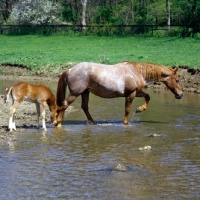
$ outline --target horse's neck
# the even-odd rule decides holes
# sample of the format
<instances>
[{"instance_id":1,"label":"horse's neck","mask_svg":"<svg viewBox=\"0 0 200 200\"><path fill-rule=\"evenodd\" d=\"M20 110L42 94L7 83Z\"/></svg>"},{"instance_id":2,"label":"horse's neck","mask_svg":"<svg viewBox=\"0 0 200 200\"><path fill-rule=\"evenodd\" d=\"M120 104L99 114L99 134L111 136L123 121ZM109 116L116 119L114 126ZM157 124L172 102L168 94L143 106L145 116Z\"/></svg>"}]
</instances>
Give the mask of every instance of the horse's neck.
<instances>
[{"instance_id":1,"label":"horse's neck","mask_svg":"<svg viewBox=\"0 0 200 200\"><path fill-rule=\"evenodd\" d=\"M146 66L148 67L143 67L141 71L143 77L147 83L154 82L154 81L158 81L158 82L162 81L162 67L154 66L150 67Z\"/></svg>"},{"instance_id":2,"label":"horse's neck","mask_svg":"<svg viewBox=\"0 0 200 200\"><path fill-rule=\"evenodd\" d=\"M50 111L56 108L57 106L56 101L54 97L51 97L47 103L49 107Z\"/></svg>"}]
</instances>

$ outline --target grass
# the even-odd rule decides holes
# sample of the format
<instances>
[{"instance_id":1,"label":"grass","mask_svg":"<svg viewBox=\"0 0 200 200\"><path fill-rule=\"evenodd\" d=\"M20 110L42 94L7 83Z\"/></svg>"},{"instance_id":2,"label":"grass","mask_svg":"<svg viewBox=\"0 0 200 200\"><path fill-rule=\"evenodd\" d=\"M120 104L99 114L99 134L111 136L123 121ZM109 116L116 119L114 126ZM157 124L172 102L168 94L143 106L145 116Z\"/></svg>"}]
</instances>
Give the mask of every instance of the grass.
<instances>
[{"instance_id":1,"label":"grass","mask_svg":"<svg viewBox=\"0 0 200 200\"><path fill-rule=\"evenodd\" d=\"M200 47L200 40L193 38L186 38L166 37L162 38L148 37L107 37L85 36L33 36L28 35L24 36L0 36L0 63L4 63L23 64L35 69L39 69L48 66L65 65L70 62L75 63L85 61L89 61L113 64L124 60L152 62L168 66L181 65L198 68L200 68L200 61L199 57Z\"/></svg>"}]
</instances>

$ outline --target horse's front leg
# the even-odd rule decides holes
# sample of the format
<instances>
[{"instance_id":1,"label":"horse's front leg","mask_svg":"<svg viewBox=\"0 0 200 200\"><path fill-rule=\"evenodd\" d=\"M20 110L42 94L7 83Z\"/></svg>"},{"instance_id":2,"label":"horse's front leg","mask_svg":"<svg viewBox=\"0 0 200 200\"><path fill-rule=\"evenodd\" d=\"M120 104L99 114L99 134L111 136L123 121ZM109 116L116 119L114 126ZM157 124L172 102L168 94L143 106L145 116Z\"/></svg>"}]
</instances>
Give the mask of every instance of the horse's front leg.
<instances>
[{"instance_id":1,"label":"horse's front leg","mask_svg":"<svg viewBox=\"0 0 200 200\"><path fill-rule=\"evenodd\" d=\"M45 111L46 101L42 102L41 103L41 109L42 113L41 111L42 121L42 126L45 132L46 131L47 131L46 127L45 118Z\"/></svg>"},{"instance_id":2,"label":"horse's front leg","mask_svg":"<svg viewBox=\"0 0 200 200\"><path fill-rule=\"evenodd\" d=\"M124 124L127 125L129 121L129 116L132 104L133 99L135 98L136 92L131 93L129 96L126 97L125 102L125 113Z\"/></svg>"},{"instance_id":3,"label":"horse's front leg","mask_svg":"<svg viewBox=\"0 0 200 200\"><path fill-rule=\"evenodd\" d=\"M88 120L89 124L95 124L93 119L90 114L88 109L89 95L89 91L84 91L81 95L82 99L82 103L81 107L83 110Z\"/></svg>"},{"instance_id":4,"label":"horse's front leg","mask_svg":"<svg viewBox=\"0 0 200 200\"><path fill-rule=\"evenodd\" d=\"M78 95L77 96L70 94L69 95L67 98L67 99L64 100L62 104L63 104L60 108L57 115L56 119L57 123L57 127L61 127L61 123L63 119L65 111L69 106L77 97Z\"/></svg>"},{"instance_id":5,"label":"horse's front leg","mask_svg":"<svg viewBox=\"0 0 200 200\"><path fill-rule=\"evenodd\" d=\"M13 129L16 130L15 119L15 113L17 108L20 104L20 102L16 101L15 101L10 109L9 125L8 127L11 133Z\"/></svg>"},{"instance_id":6,"label":"horse's front leg","mask_svg":"<svg viewBox=\"0 0 200 200\"><path fill-rule=\"evenodd\" d=\"M149 94L146 93L141 90L136 93L136 97L144 97L145 99L145 100L144 104L136 109L136 113L141 112L147 109L147 108L150 98Z\"/></svg>"}]
</instances>

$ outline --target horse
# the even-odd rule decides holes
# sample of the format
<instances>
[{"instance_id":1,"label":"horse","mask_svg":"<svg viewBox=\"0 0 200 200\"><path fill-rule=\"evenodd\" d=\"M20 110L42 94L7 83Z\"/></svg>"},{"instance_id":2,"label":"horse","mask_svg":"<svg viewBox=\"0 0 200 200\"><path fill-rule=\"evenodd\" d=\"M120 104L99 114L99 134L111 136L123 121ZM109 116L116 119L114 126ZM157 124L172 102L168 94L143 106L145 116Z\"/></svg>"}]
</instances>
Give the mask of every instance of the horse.
<instances>
[{"instance_id":1,"label":"horse","mask_svg":"<svg viewBox=\"0 0 200 200\"><path fill-rule=\"evenodd\" d=\"M15 114L16 110L21 103L21 102L26 101L33 103L36 105L37 117L38 129L39 127L40 107L41 105L42 115L42 126L45 132L46 130L47 132L45 121L45 108L47 103L51 113L50 119L52 124L58 123L56 121L57 110L59 109L56 103L56 100L54 95L49 88L41 84L35 85L30 84L25 82L20 82L6 89L6 92L4 96L4 103L7 103L9 99L10 94L11 94L12 100L12 106L10 109L9 125L8 127L11 133L13 129L16 130L15 119Z\"/></svg>"},{"instance_id":2,"label":"horse","mask_svg":"<svg viewBox=\"0 0 200 200\"><path fill-rule=\"evenodd\" d=\"M57 119L57 126L61 126L61 124L65 111L72 102L81 94L82 102L81 106L88 120L89 124L95 124L93 119L90 114L88 109L89 93L91 92L99 97L106 98L125 97L125 113L124 124L127 125L129 121L129 115L131 108L132 102L135 97L144 97L145 101L144 104L136 109L136 112L141 112L147 109L148 103L150 99L150 95L142 91L145 86L151 82L163 82L167 87L175 96L176 99L181 99L183 95L182 87L181 87L177 73L178 68L173 69L168 67L152 63L124 61L113 65L109 65L89 62L82 62L69 69L65 70L61 75L58 81L57 92L57 105L60 106L56 119ZM66 90L67 85L70 93L65 100Z\"/></svg>"}]
</instances>

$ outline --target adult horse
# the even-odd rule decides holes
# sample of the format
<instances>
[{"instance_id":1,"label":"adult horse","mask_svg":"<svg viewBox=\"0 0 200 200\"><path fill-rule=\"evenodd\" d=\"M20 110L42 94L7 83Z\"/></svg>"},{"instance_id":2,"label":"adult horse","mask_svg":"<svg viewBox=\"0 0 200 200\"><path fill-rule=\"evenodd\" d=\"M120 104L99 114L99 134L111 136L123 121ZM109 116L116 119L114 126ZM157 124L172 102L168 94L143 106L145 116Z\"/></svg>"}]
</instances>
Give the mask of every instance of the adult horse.
<instances>
[{"instance_id":1,"label":"adult horse","mask_svg":"<svg viewBox=\"0 0 200 200\"><path fill-rule=\"evenodd\" d=\"M58 82L57 93L57 105L62 108L58 111L57 120L57 126L60 126L64 115L65 110L80 94L82 98L82 104L81 106L90 124L94 124L94 121L90 114L88 109L89 93L91 92L99 97L106 98L125 97L125 113L124 124L128 124L128 120L132 102L135 97L144 97L145 99L144 104L136 109L136 112L140 112L147 109L147 106L151 96L141 90L149 83L154 81L163 82L171 92L175 94L175 99L181 99L183 95L182 88L179 82L179 79L177 73L177 68L173 69L160 65L150 63L140 62L133 62L125 61L114 65L109 65L87 62L83 62L78 64L72 68L67 70L62 73L60 77ZM70 93L65 100L66 88L68 85Z\"/></svg>"},{"instance_id":2,"label":"adult horse","mask_svg":"<svg viewBox=\"0 0 200 200\"><path fill-rule=\"evenodd\" d=\"M4 103L8 103L9 95L11 94L13 104L10 110L9 125L8 127L11 133L13 129L16 130L15 119L15 113L17 108L20 104L21 102L26 101L33 103L35 103L37 112L37 117L38 127L39 129L40 106L41 104L42 116L42 124L44 131L46 131L45 116L45 106L48 105L51 113L50 119L51 119L52 124L57 124L56 120L57 110L59 109L56 103L56 100L54 95L49 88L41 84L35 85L23 82L20 82L6 89L6 92L4 96Z\"/></svg>"}]
</instances>

